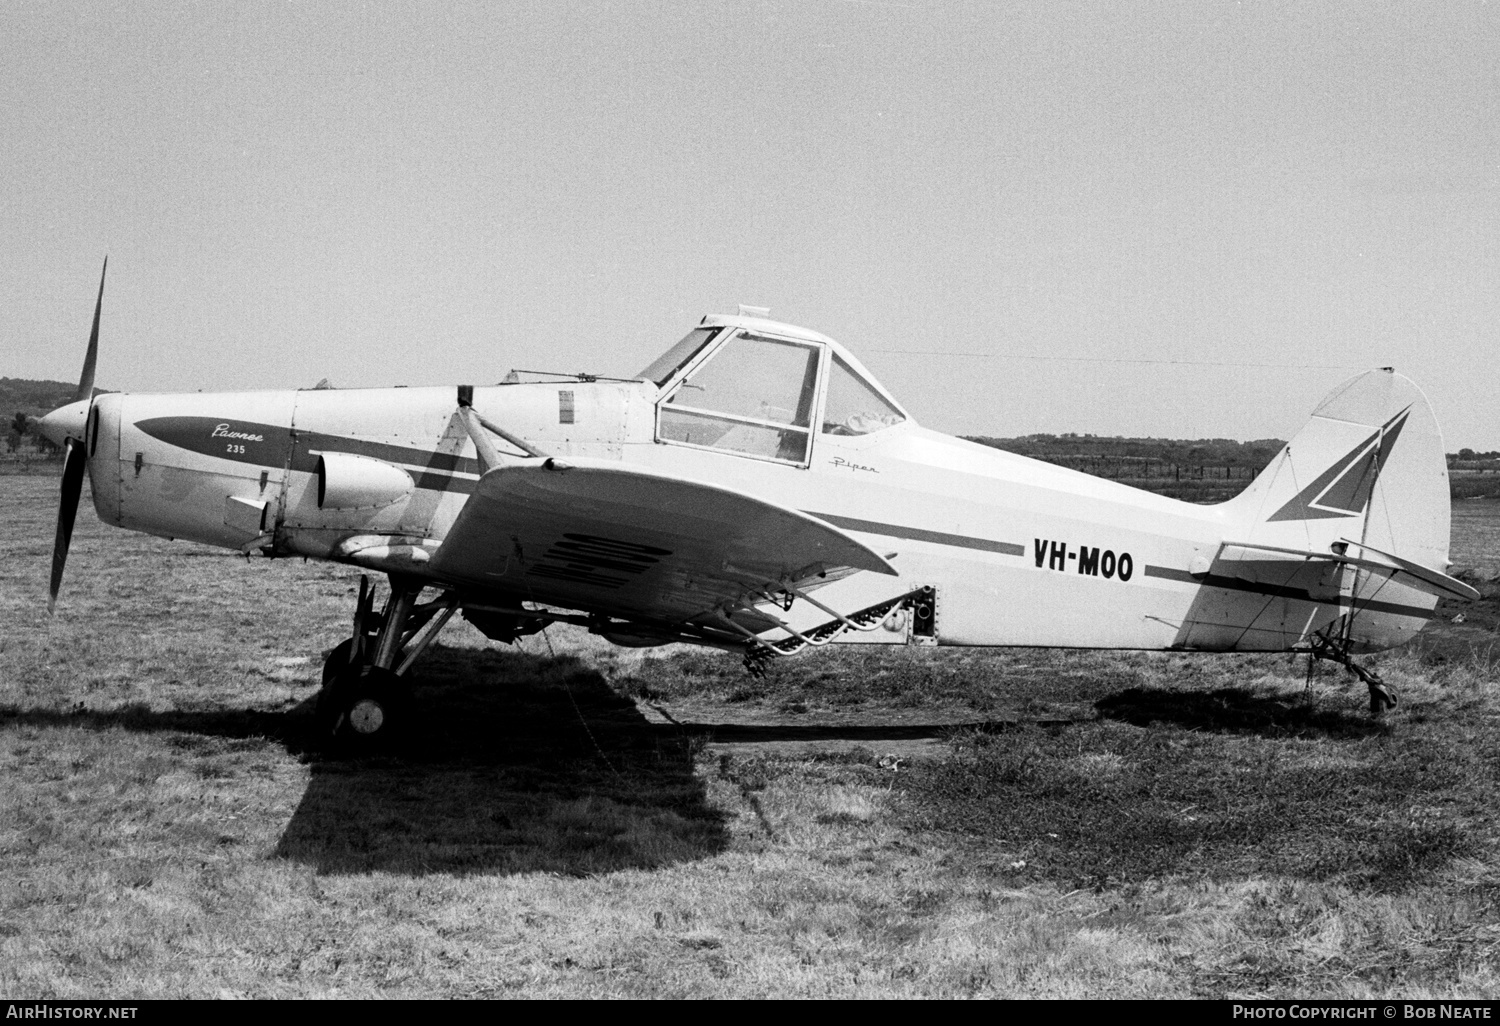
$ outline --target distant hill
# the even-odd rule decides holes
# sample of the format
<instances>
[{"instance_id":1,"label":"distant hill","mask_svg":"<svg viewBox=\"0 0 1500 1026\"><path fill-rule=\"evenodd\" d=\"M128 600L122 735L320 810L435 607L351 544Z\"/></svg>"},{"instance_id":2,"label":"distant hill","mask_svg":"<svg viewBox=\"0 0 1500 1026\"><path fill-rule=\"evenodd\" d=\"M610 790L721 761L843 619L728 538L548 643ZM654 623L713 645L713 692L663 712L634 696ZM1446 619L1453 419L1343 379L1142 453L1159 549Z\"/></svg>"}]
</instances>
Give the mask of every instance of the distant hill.
<instances>
[{"instance_id":1,"label":"distant hill","mask_svg":"<svg viewBox=\"0 0 1500 1026\"><path fill-rule=\"evenodd\" d=\"M36 380L0 377L0 413L8 424L16 412L26 413L28 417L38 417L60 406L72 401L77 385L73 383L45 380Z\"/></svg>"}]
</instances>

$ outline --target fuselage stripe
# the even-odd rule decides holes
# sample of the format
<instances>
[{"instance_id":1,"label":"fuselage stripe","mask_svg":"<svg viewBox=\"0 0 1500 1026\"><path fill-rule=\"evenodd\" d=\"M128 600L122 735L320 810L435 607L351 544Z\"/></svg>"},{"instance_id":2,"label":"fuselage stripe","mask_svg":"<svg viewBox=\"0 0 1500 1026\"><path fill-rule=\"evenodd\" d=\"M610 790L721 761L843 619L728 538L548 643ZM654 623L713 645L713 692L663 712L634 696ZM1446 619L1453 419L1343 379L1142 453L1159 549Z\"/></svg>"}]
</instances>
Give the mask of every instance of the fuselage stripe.
<instances>
[{"instance_id":1,"label":"fuselage stripe","mask_svg":"<svg viewBox=\"0 0 1500 1026\"><path fill-rule=\"evenodd\" d=\"M471 495L481 469L476 459L435 450L244 421L226 421L202 417L164 417L141 420L134 425L147 435L184 450L234 462L276 470L284 466L291 471L311 474L317 472L318 452L337 452L381 460L411 471L416 489Z\"/></svg>"},{"instance_id":2,"label":"fuselage stripe","mask_svg":"<svg viewBox=\"0 0 1500 1026\"><path fill-rule=\"evenodd\" d=\"M1147 564L1143 570L1144 576L1176 581L1189 584L1201 584L1201 578L1195 577L1187 571L1174 568L1163 567Z\"/></svg>"},{"instance_id":3,"label":"fuselage stripe","mask_svg":"<svg viewBox=\"0 0 1500 1026\"><path fill-rule=\"evenodd\" d=\"M1245 592L1304 601L1339 608L1351 603L1344 600L1316 599L1305 589L1248 581L1238 578L1212 574L1196 577L1185 570L1156 566L1147 564L1143 571L1145 576L1227 590ZM1358 612L1381 612L1426 620L1432 616L1432 610L1401 604L1371 599L1353 602Z\"/></svg>"},{"instance_id":4,"label":"fuselage stripe","mask_svg":"<svg viewBox=\"0 0 1500 1026\"><path fill-rule=\"evenodd\" d=\"M808 514L841 528L892 537L1015 556L1025 555L1025 546L1012 543L863 520L813 511L803 510Z\"/></svg>"}]
</instances>

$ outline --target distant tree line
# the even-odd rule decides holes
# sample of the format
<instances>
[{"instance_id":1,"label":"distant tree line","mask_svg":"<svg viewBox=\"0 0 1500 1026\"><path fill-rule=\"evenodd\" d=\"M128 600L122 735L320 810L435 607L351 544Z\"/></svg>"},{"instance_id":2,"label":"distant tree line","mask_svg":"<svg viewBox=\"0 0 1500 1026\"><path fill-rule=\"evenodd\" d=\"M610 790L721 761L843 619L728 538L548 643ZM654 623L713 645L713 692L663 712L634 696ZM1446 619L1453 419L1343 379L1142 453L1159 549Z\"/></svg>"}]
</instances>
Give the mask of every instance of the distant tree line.
<instances>
[{"instance_id":1,"label":"distant tree line","mask_svg":"<svg viewBox=\"0 0 1500 1026\"><path fill-rule=\"evenodd\" d=\"M1278 438L1243 442L1223 438L1191 440L1114 437L1072 434L1036 434L1014 438L970 437L972 441L1158 493L1197 502L1221 502L1243 490L1286 444Z\"/></svg>"},{"instance_id":2,"label":"distant tree line","mask_svg":"<svg viewBox=\"0 0 1500 1026\"><path fill-rule=\"evenodd\" d=\"M1268 464L1286 443L1278 438L1243 442L1222 438L1189 440L1069 434L1036 434L1013 438L972 437L972 441L1035 458L1048 459L1056 457L1149 460L1161 463L1197 466L1250 467L1256 472Z\"/></svg>"},{"instance_id":3,"label":"distant tree line","mask_svg":"<svg viewBox=\"0 0 1500 1026\"><path fill-rule=\"evenodd\" d=\"M27 449L45 456L55 455L60 449L36 431L36 422L46 413L72 401L77 385L55 381L20 379L0 377L0 411L10 411L7 426L6 451L13 454L22 453Z\"/></svg>"},{"instance_id":4,"label":"distant tree line","mask_svg":"<svg viewBox=\"0 0 1500 1026\"><path fill-rule=\"evenodd\" d=\"M1500 451L1478 452L1469 448L1461 448L1458 453L1447 454L1451 495L1455 498L1490 497L1500 496Z\"/></svg>"},{"instance_id":5,"label":"distant tree line","mask_svg":"<svg viewBox=\"0 0 1500 1026\"><path fill-rule=\"evenodd\" d=\"M1500 451L1478 452L1469 448L1462 448L1456 453L1447 453L1447 459L1450 469L1467 469L1494 472L1500 469Z\"/></svg>"},{"instance_id":6,"label":"distant tree line","mask_svg":"<svg viewBox=\"0 0 1500 1026\"><path fill-rule=\"evenodd\" d=\"M36 429L39 420L17 411L13 416L8 426L6 442L6 451L15 454L22 451L23 445L29 445L35 452L47 457L58 454L61 450L49 439L39 433Z\"/></svg>"},{"instance_id":7,"label":"distant tree line","mask_svg":"<svg viewBox=\"0 0 1500 1026\"><path fill-rule=\"evenodd\" d=\"M1165 495L1195 502L1221 502L1241 492L1274 458L1287 443L1274 438L1243 442L1226 439L1181 440L1154 438L1107 437L1072 434L1037 434L1013 438L969 437L971 441ZM1447 455L1452 498L1500 496L1500 452L1479 452L1466 448Z\"/></svg>"}]
</instances>

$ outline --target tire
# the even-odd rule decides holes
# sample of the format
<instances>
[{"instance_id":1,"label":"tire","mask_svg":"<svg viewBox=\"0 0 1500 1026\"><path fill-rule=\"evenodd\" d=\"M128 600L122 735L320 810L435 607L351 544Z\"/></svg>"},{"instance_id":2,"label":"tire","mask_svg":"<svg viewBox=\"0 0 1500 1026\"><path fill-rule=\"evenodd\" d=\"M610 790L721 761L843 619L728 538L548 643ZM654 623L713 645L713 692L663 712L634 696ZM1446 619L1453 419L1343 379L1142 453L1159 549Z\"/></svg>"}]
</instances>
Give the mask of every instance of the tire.
<instances>
[{"instance_id":1,"label":"tire","mask_svg":"<svg viewBox=\"0 0 1500 1026\"><path fill-rule=\"evenodd\" d=\"M350 654L353 647L353 638L343 641L333 649L325 660L322 671L322 685L326 689L339 674L350 667Z\"/></svg>"},{"instance_id":2,"label":"tire","mask_svg":"<svg viewBox=\"0 0 1500 1026\"><path fill-rule=\"evenodd\" d=\"M350 653L353 646L353 639L349 638L341 642L330 652L323 665L322 684L326 688L338 674L350 666ZM371 623L367 626L366 653L372 653L377 642L382 617L377 613L370 616Z\"/></svg>"},{"instance_id":3,"label":"tire","mask_svg":"<svg viewBox=\"0 0 1500 1026\"><path fill-rule=\"evenodd\" d=\"M386 750L402 732L408 720L410 697L406 682L391 671L365 665L345 667L320 693L317 704L317 717L324 737L336 751L356 755Z\"/></svg>"}]
</instances>

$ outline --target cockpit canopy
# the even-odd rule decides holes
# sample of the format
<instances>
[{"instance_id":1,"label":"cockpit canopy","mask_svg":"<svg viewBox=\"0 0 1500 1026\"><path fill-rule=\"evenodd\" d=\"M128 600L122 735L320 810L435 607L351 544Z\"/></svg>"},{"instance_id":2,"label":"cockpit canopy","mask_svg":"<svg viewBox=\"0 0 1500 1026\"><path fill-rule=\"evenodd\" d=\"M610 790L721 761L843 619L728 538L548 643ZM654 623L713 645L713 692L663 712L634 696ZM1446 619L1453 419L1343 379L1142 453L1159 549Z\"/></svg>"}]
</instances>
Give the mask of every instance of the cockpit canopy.
<instances>
[{"instance_id":1,"label":"cockpit canopy","mask_svg":"<svg viewBox=\"0 0 1500 1026\"><path fill-rule=\"evenodd\" d=\"M659 441L724 451L797 465L808 463L814 433L839 436L870 435L909 420L907 415L836 342L805 330L744 317L707 320L636 376L654 383L663 391L658 406L657 435Z\"/></svg>"}]
</instances>

